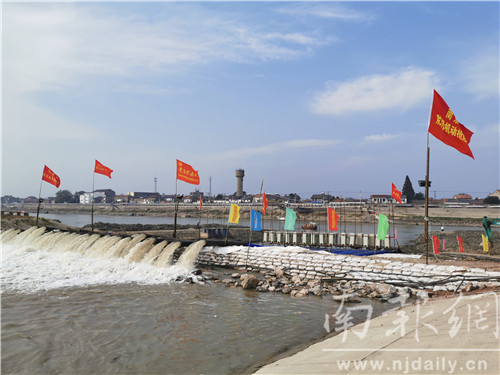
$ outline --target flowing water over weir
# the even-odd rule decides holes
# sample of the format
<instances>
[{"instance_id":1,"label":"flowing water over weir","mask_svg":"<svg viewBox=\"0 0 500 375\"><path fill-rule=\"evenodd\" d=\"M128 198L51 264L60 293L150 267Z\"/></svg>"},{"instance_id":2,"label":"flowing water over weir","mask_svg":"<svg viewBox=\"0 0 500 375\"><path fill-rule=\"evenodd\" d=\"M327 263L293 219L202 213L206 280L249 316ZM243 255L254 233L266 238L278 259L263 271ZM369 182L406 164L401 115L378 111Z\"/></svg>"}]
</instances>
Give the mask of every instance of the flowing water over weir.
<instances>
[{"instance_id":1,"label":"flowing water over weir","mask_svg":"<svg viewBox=\"0 0 500 375\"><path fill-rule=\"evenodd\" d=\"M79 285L86 285L102 282L103 278L106 282L117 283L137 282L156 283L168 282L181 276L188 275L193 271L197 256L206 243L202 240L193 243L183 250L176 263L173 258L180 253L181 242L177 241L170 243L163 241L156 244L156 239L140 234L125 238L110 235L69 233L57 230L49 231L44 227L32 227L24 231L11 229L1 233L0 240L4 248L3 255L5 276L3 282L5 290L16 289L21 285L30 289L48 289L71 285L72 281ZM27 264L17 265L20 259L26 260ZM50 273L58 277L49 278Z\"/></svg>"},{"instance_id":2,"label":"flowing water over weir","mask_svg":"<svg viewBox=\"0 0 500 375\"><path fill-rule=\"evenodd\" d=\"M10 229L0 234L0 241L4 244L10 244L18 246L24 246L34 250L56 251L72 251L88 257L103 258L122 258L131 263L138 263L142 262L160 267L168 267L172 265L175 250L181 246L181 242L177 241L169 244L165 241L155 244L156 239L147 237L143 234L135 235L131 237L123 238L116 236L93 234L93 235L54 231L47 232L45 227L32 227L22 232L18 230ZM179 258L177 265L189 269L193 267L197 256L205 244L204 239L190 244Z\"/></svg>"}]
</instances>

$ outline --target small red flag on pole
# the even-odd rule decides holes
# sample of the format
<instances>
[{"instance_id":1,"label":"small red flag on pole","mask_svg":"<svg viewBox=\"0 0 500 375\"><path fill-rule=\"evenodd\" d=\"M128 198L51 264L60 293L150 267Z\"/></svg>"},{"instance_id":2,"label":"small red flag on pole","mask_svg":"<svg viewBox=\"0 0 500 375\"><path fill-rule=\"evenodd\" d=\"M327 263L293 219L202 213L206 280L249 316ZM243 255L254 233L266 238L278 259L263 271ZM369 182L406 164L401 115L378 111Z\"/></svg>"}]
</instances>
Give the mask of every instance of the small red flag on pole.
<instances>
[{"instance_id":1,"label":"small red flag on pole","mask_svg":"<svg viewBox=\"0 0 500 375\"><path fill-rule=\"evenodd\" d=\"M263 215L266 215L266 210L268 206L268 204L269 204L265 193L264 191L262 196L263 206Z\"/></svg>"},{"instance_id":2,"label":"small red flag on pole","mask_svg":"<svg viewBox=\"0 0 500 375\"><path fill-rule=\"evenodd\" d=\"M463 241L462 237L457 236L457 239L459 247L459 251L463 253L464 252L463 245Z\"/></svg>"},{"instance_id":3,"label":"small red flag on pole","mask_svg":"<svg viewBox=\"0 0 500 375\"><path fill-rule=\"evenodd\" d=\"M434 250L434 254L439 254L439 249L440 243L439 238L433 235L432 238Z\"/></svg>"},{"instance_id":4,"label":"small red flag on pole","mask_svg":"<svg viewBox=\"0 0 500 375\"><path fill-rule=\"evenodd\" d=\"M60 179L51 169L46 166L44 166L43 174L42 176L42 180L47 182L53 185L57 188L60 186Z\"/></svg>"},{"instance_id":5,"label":"small red flag on pole","mask_svg":"<svg viewBox=\"0 0 500 375\"><path fill-rule=\"evenodd\" d=\"M203 203L202 198L200 195L200 212L202 209L202 205Z\"/></svg>"},{"instance_id":6,"label":"small red flag on pole","mask_svg":"<svg viewBox=\"0 0 500 375\"><path fill-rule=\"evenodd\" d=\"M394 184L393 182L392 184L391 195L398 203L402 204L401 197L402 192L398 190Z\"/></svg>"},{"instance_id":7,"label":"small red flag on pole","mask_svg":"<svg viewBox=\"0 0 500 375\"><path fill-rule=\"evenodd\" d=\"M428 132L438 139L462 153L469 156L474 159L472 152L469 147L470 140L473 132L466 128L465 126L458 122L450 108L439 94L434 89L434 95Z\"/></svg>"},{"instance_id":8,"label":"small red flag on pole","mask_svg":"<svg viewBox=\"0 0 500 375\"><path fill-rule=\"evenodd\" d=\"M99 162L100 161L95 160L95 167L94 172L100 174L108 176L110 178L111 178L111 174L113 171L113 170L105 166Z\"/></svg>"}]
</instances>

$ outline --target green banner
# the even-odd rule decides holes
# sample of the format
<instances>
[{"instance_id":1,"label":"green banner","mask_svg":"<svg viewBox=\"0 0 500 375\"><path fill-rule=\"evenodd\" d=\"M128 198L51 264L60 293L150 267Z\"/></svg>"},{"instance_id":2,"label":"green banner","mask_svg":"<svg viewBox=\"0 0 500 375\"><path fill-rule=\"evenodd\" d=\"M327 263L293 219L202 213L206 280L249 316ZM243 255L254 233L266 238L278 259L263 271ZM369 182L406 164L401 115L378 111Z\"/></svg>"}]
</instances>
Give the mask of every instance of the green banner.
<instances>
[{"instance_id":1,"label":"green banner","mask_svg":"<svg viewBox=\"0 0 500 375\"><path fill-rule=\"evenodd\" d=\"M491 225L500 225L500 218L497 218L489 220L488 219L485 215L483 218L483 226L487 240L491 243L493 243L492 238L491 229Z\"/></svg>"},{"instance_id":2,"label":"green banner","mask_svg":"<svg viewBox=\"0 0 500 375\"><path fill-rule=\"evenodd\" d=\"M296 219L296 212L289 208L286 208L286 213L285 224L284 229L293 231Z\"/></svg>"},{"instance_id":3,"label":"green banner","mask_svg":"<svg viewBox=\"0 0 500 375\"><path fill-rule=\"evenodd\" d=\"M389 223L388 218L386 215L380 214L379 217L379 223L377 237L378 240L383 240L386 238L389 227Z\"/></svg>"}]
</instances>

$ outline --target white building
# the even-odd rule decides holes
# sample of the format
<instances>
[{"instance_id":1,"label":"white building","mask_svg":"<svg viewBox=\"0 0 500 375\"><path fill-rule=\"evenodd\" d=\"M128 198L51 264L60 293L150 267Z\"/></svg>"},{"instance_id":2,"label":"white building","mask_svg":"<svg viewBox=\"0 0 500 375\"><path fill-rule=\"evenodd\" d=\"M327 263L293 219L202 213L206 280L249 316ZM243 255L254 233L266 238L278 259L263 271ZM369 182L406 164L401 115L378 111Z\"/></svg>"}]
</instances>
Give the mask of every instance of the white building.
<instances>
[{"instance_id":1,"label":"white building","mask_svg":"<svg viewBox=\"0 0 500 375\"><path fill-rule=\"evenodd\" d=\"M80 204L92 204L92 199L93 197L94 196L94 202L105 202L106 198L105 194L101 192L95 192L93 196L92 192L87 192L85 193L80 195Z\"/></svg>"}]
</instances>

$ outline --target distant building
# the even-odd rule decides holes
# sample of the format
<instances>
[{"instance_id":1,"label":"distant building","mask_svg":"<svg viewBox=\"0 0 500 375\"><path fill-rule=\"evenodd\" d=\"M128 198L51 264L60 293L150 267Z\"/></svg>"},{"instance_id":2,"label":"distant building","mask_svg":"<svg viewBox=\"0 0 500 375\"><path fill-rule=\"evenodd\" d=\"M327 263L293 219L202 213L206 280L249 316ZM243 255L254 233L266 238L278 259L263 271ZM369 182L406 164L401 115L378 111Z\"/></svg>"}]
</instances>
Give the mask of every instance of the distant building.
<instances>
[{"instance_id":1,"label":"distant building","mask_svg":"<svg viewBox=\"0 0 500 375\"><path fill-rule=\"evenodd\" d=\"M495 196L499 198L500 198L500 189L498 189L493 193L489 195L491 196Z\"/></svg>"},{"instance_id":2,"label":"distant building","mask_svg":"<svg viewBox=\"0 0 500 375\"><path fill-rule=\"evenodd\" d=\"M472 198L472 196L468 194L462 193L461 193L454 196L453 195L453 199L458 200L471 200Z\"/></svg>"},{"instance_id":3,"label":"distant building","mask_svg":"<svg viewBox=\"0 0 500 375\"><path fill-rule=\"evenodd\" d=\"M388 204L392 202L393 203L399 203L390 195L370 195L370 203L377 204ZM401 195L401 200L402 204L406 204L407 203L407 199L406 195Z\"/></svg>"},{"instance_id":4,"label":"distant building","mask_svg":"<svg viewBox=\"0 0 500 375\"><path fill-rule=\"evenodd\" d=\"M335 197L329 194L322 193L320 194L313 194L311 197L311 202L323 203L327 203L335 200Z\"/></svg>"},{"instance_id":5,"label":"distant building","mask_svg":"<svg viewBox=\"0 0 500 375\"><path fill-rule=\"evenodd\" d=\"M31 196L21 199L21 203L38 203L38 198L33 196Z\"/></svg>"},{"instance_id":6,"label":"distant building","mask_svg":"<svg viewBox=\"0 0 500 375\"><path fill-rule=\"evenodd\" d=\"M80 204L92 204L92 200L94 197L94 203L98 203L97 204L106 202L106 197L105 193L96 191L94 194L91 192L87 192L80 195Z\"/></svg>"},{"instance_id":7,"label":"distant building","mask_svg":"<svg viewBox=\"0 0 500 375\"><path fill-rule=\"evenodd\" d=\"M11 196L12 195L6 195L1 197L1 203L4 204L20 203L20 198Z\"/></svg>"},{"instance_id":8,"label":"distant building","mask_svg":"<svg viewBox=\"0 0 500 375\"><path fill-rule=\"evenodd\" d=\"M169 203L173 203L175 200L175 195L162 195L161 198L162 201Z\"/></svg>"},{"instance_id":9,"label":"distant building","mask_svg":"<svg viewBox=\"0 0 500 375\"><path fill-rule=\"evenodd\" d=\"M118 203L129 203L129 198L130 198L128 194L126 195L115 195L115 202Z\"/></svg>"},{"instance_id":10,"label":"distant building","mask_svg":"<svg viewBox=\"0 0 500 375\"><path fill-rule=\"evenodd\" d=\"M129 203L148 204L152 204L160 201L161 196L159 193L153 192L130 192L128 193L129 197Z\"/></svg>"},{"instance_id":11,"label":"distant building","mask_svg":"<svg viewBox=\"0 0 500 375\"><path fill-rule=\"evenodd\" d=\"M100 190L95 190L95 193L100 193L104 194L105 198L105 203L113 203L115 200L116 192L110 189L98 189Z\"/></svg>"}]
</instances>

